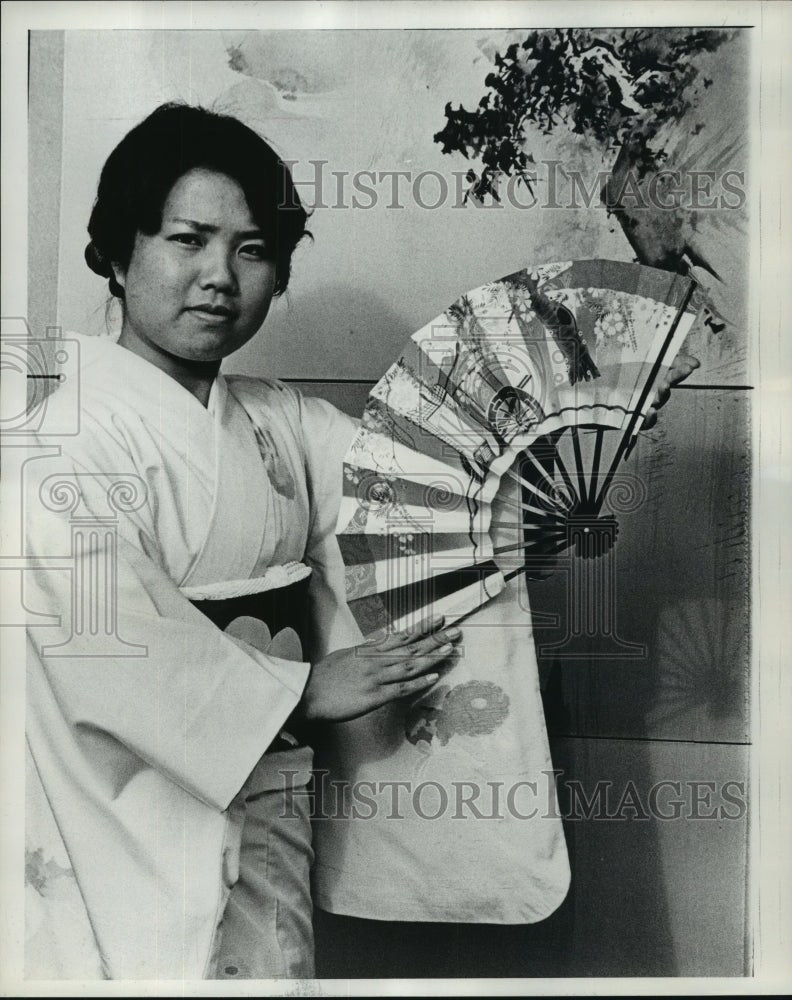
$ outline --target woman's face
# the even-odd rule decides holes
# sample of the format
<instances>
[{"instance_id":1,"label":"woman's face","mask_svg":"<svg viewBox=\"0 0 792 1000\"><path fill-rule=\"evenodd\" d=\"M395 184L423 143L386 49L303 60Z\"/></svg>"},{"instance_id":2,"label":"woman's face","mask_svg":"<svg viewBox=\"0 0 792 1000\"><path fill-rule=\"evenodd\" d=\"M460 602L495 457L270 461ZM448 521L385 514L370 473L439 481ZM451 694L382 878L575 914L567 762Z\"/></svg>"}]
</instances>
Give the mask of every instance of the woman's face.
<instances>
[{"instance_id":1,"label":"woman's face","mask_svg":"<svg viewBox=\"0 0 792 1000\"><path fill-rule=\"evenodd\" d=\"M138 232L127 271L115 267L116 277L124 289L124 314L121 343L156 362L163 355L190 362L216 362L243 346L258 331L267 314L275 287L275 264L262 232L258 230L240 185L227 175L204 169L193 169L177 180L164 203L160 232L152 236Z\"/></svg>"}]
</instances>

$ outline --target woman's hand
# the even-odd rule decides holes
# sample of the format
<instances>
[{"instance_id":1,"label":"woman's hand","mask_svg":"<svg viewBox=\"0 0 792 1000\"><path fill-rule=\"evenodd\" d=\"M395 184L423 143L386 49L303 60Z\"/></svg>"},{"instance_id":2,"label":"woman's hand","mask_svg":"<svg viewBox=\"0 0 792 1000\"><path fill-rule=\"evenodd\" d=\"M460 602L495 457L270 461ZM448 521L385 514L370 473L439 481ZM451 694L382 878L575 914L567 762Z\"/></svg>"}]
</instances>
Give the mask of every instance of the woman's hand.
<instances>
[{"instance_id":1,"label":"woman's hand","mask_svg":"<svg viewBox=\"0 0 792 1000\"><path fill-rule=\"evenodd\" d=\"M698 359L689 355L679 354L663 379L658 385L657 392L642 426L643 431L649 429L656 424L659 410L668 400L671 388L688 378L700 365Z\"/></svg>"},{"instance_id":2,"label":"woman's hand","mask_svg":"<svg viewBox=\"0 0 792 1000\"><path fill-rule=\"evenodd\" d=\"M329 721L342 721L355 718L398 698L418 694L432 686L438 679L438 672L429 672L453 655L461 634L458 628L442 630L443 618L439 617L422 623L415 628L334 652L313 665L302 699L295 713L302 722Z\"/></svg>"}]
</instances>

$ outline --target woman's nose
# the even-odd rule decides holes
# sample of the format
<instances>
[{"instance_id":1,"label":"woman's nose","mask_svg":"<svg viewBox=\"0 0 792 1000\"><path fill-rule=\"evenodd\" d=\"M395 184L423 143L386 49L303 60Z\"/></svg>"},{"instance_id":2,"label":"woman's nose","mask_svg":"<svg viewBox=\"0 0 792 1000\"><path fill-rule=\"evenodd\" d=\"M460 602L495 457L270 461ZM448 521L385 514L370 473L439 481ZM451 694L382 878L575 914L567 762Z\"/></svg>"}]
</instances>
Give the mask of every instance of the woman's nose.
<instances>
[{"instance_id":1,"label":"woman's nose","mask_svg":"<svg viewBox=\"0 0 792 1000\"><path fill-rule=\"evenodd\" d=\"M229 293L235 293L238 287L237 278L232 255L219 247L214 249L208 248L203 252L202 268L200 276L200 283L202 288L212 288Z\"/></svg>"}]
</instances>

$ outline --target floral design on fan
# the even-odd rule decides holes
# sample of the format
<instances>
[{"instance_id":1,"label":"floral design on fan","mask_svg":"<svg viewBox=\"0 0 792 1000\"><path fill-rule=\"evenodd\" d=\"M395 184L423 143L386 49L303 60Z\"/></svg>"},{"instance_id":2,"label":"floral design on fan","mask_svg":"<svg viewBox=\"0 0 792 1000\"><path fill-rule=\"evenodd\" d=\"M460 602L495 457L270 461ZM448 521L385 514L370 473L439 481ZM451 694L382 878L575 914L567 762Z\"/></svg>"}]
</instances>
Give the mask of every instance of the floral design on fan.
<instances>
[{"instance_id":1,"label":"floral design on fan","mask_svg":"<svg viewBox=\"0 0 792 1000\"><path fill-rule=\"evenodd\" d=\"M408 414L414 409L415 395L422 388L422 384L415 374L406 364L403 359L399 359L384 375L382 381L382 391L383 399L369 400L369 404L375 402L381 405L376 413L379 420L384 423L384 412L381 407L386 406L397 413Z\"/></svg>"},{"instance_id":2,"label":"floral design on fan","mask_svg":"<svg viewBox=\"0 0 792 1000\"><path fill-rule=\"evenodd\" d=\"M404 472L396 462L394 454L394 442L385 435L373 433L364 421L360 428L347 456L347 461L350 465L383 471L387 469Z\"/></svg>"},{"instance_id":3,"label":"floral design on fan","mask_svg":"<svg viewBox=\"0 0 792 1000\"><path fill-rule=\"evenodd\" d=\"M538 266L532 269L530 273L531 278L539 284L543 291L564 286L569 284L569 276L565 273L571 270L573 262L571 260L550 263Z\"/></svg>"},{"instance_id":4,"label":"floral design on fan","mask_svg":"<svg viewBox=\"0 0 792 1000\"><path fill-rule=\"evenodd\" d=\"M475 308L480 311L490 308L498 308L502 306L505 289L502 280L495 280L486 283L479 289L479 293L475 298Z\"/></svg>"},{"instance_id":5,"label":"floral design on fan","mask_svg":"<svg viewBox=\"0 0 792 1000\"><path fill-rule=\"evenodd\" d=\"M450 321L451 325L455 327L458 335L463 334L469 324L473 323L477 320L475 309L469 295L461 295L446 311L446 315ZM459 338L464 340L463 335Z\"/></svg>"},{"instance_id":6,"label":"floral design on fan","mask_svg":"<svg viewBox=\"0 0 792 1000\"><path fill-rule=\"evenodd\" d=\"M407 740L415 745L422 741L429 745L436 739L444 747L454 735L469 736L480 736L489 735L502 725L509 713L510 698L498 685L488 681L473 680L451 688L446 684L432 692L431 701L425 701L411 707L405 715L405 733Z\"/></svg>"},{"instance_id":7,"label":"floral design on fan","mask_svg":"<svg viewBox=\"0 0 792 1000\"><path fill-rule=\"evenodd\" d=\"M606 312L602 317L599 324L599 328L600 334L603 339L610 339L615 338L620 343L624 343L625 339L624 335L625 325L623 318L615 312Z\"/></svg>"},{"instance_id":8,"label":"floral design on fan","mask_svg":"<svg viewBox=\"0 0 792 1000\"><path fill-rule=\"evenodd\" d=\"M382 401L375 398L369 398L362 416L362 424L366 429L375 434L388 434L395 440L408 446L413 444L411 440L406 440Z\"/></svg>"},{"instance_id":9,"label":"floral design on fan","mask_svg":"<svg viewBox=\"0 0 792 1000\"><path fill-rule=\"evenodd\" d=\"M416 551L415 546L415 537L413 533L407 533L405 534L394 534L392 537L399 549L400 554L405 556L414 555Z\"/></svg>"},{"instance_id":10,"label":"floral design on fan","mask_svg":"<svg viewBox=\"0 0 792 1000\"><path fill-rule=\"evenodd\" d=\"M633 351L637 350L637 342L629 310L622 297L615 293L611 293L605 297L591 297L587 303L589 310L595 314L595 332L597 345L614 341L621 346L630 347Z\"/></svg>"},{"instance_id":11,"label":"floral design on fan","mask_svg":"<svg viewBox=\"0 0 792 1000\"><path fill-rule=\"evenodd\" d=\"M571 284L570 264L562 269L553 270L550 268L544 268L531 271L530 275L532 279L538 283L541 291L545 294L555 291L562 291L568 289Z\"/></svg>"}]
</instances>

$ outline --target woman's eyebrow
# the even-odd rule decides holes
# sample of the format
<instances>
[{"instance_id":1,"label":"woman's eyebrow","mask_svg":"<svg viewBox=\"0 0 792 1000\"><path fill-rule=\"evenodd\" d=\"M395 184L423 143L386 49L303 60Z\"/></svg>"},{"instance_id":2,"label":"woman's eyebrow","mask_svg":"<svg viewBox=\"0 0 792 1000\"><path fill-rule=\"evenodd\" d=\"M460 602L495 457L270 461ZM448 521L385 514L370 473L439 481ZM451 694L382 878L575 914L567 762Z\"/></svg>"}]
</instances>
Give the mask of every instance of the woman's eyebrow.
<instances>
[{"instance_id":1,"label":"woman's eyebrow","mask_svg":"<svg viewBox=\"0 0 792 1000\"><path fill-rule=\"evenodd\" d=\"M213 234L219 232L219 227L211 224L174 216L170 221L176 223L180 223L188 225L197 231L203 233ZM236 232L234 235L237 239L265 239L264 233L258 229Z\"/></svg>"}]
</instances>

